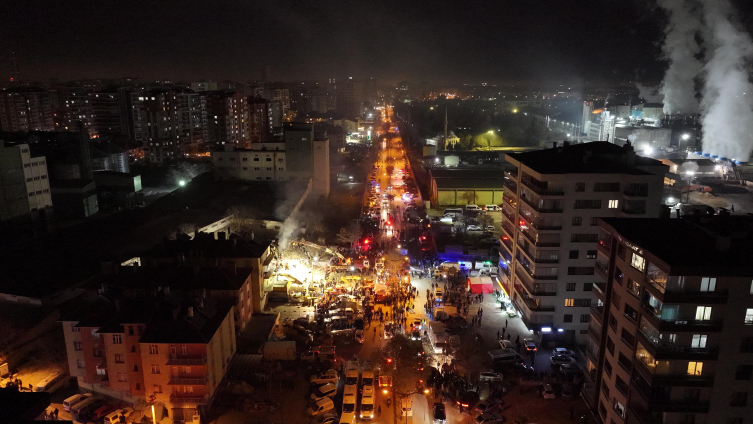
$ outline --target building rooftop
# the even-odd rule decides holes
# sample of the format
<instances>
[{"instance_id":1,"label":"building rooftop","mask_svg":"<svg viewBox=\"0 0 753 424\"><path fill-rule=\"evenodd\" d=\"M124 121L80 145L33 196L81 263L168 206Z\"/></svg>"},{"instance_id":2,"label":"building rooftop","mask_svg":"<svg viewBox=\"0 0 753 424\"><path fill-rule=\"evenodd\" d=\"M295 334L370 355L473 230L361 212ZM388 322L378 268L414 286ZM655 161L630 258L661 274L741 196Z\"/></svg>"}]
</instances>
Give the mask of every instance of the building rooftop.
<instances>
[{"instance_id":1,"label":"building rooftop","mask_svg":"<svg viewBox=\"0 0 753 424\"><path fill-rule=\"evenodd\" d=\"M435 179L492 179L503 180L504 176L502 168L496 167L477 167L479 168L461 169L430 169L431 177Z\"/></svg>"},{"instance_id":2,"label":"building rooftop","mask_svg":"<svg viewBox=\"0 0 753 424\"><path fill-rule=\"evenodd\" d=\"M233 307L235 301L215 301L211 299L205 299L203 306L193 307L193 314L189 313L188 306L181 307L176 316L165 319L157 319L148 324L138 343L198 343L205 344L209 342Z\"/></svg>"},{"instance_id":3,"label":"building rooftop","mask_svg":"<svg viewBox=\"0 0 753 424\"><path fill-rule=\"evenodd\" d=\"M169 287L171 291L181 291L185 292L206 290L236 291L240 289L245 281L251 273L252 269L248 268L237 268L233 269L181 266L145 267L140 266L119 267L116 272L109 273L93 279L86 283L86 288L97 289L103 286L109 289L136 290L155 290L160 287Z\"/></svg>"},{"instance_id":4,"label":"building rooftop","mask_svg":"<svg viewBox=\"0 0 753 424\"><path fill-rule=\"evenodd\" d=\"M272 242L268 241L245 240L241 238L232 237L229 239L216 239L210 234L202 234L197 235L192 239L185 239L179 238L175 240L165 240L145 252L140 256L148 258L158 258L171 257L176 258L183 254L186 257L193 256L192 252L196 252L201 258L261 258Z\"/></svg>"},{"instance_id":5,"label":"building rooftop","mask_svg":"<svg viewBox=\"0 0 753 424\"><path fill-rule=\"evenodd\" d=\"M110 261L114 258L131 258L163 241L183 225L190 224L200 228L227 217L229 208L236 206L250 207L260 219L283 221L289 216L305 192L307 183L299 181L287 182L252 182L232 181L214 182L211 173L206 173L191 181L186 186L167 195L144 208L138 208L104 216L96 216L81 224L60 230L45 238L21 243L13 240L2 240L4 247L0 247L0 292L37 298L45 298L65 288L101 273L101 262Z\"/></svg>"},{"instance_id":6,"label":"building rooftop","mask_svg":"<svg viewBox=\"0 0 753 424\"><path fill-rule=\"evenodd\" d=\"M503 186L503 178L495 179L473 179L469 178L465 179L446 179L445 178L434 180L438 189L459 189L463 188L474 189L497 189L501 190Z\"/></svg>"},{"instance_id":7,"label":"building rooftop","mask_svg":"<svg viewBox=\"0 0 753 424\"><path fill-rule=\"evenodd\" d=\"M633 244L658 257L677 272L690 273L687 275L704 275L753 276L753 219L746 216L699 216L686 219L640 218L600 218L603 222ZM717 243L722 240L717 238L718 235L731 237L729 248L725 250L717 250Z\"/></svg>"},{"instance_id":8,"label":"building rooftop","mask_svg":"<svg viewBox=\"0 0 753 424\"><path fill-rule=\"evenodd\" d=\"M611 143L602 141L597 141L522 153L509 153L505 156L514 159L541 174L589 174L594 173L615 174L650 175L652 174L637 167L655 167L664 166L660 161L635 155L634 160L630 165L629 153L633 155L632 151Z\"/></svg>"}]
</instances>

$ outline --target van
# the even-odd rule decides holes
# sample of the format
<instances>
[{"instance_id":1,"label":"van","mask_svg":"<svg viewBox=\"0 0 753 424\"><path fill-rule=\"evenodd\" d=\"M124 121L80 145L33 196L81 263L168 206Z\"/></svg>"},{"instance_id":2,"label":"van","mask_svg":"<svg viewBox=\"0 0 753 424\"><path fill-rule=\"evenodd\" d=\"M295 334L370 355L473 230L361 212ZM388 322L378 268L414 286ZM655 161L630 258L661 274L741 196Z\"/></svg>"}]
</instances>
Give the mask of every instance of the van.
<instances>
[{"instance_id":1,"label":"van","mask_svg":"<svg viewBox=\"0 0 753 424\"><path fill-rule=\"evenodd\" d=\"M404 416L413 416L412 405L412 398L410 397L404 397L401 401L401 415Z\"/></svg>"},{"instance_id":2,"label":"van","mask_svg":"<svg viewBox=\"0 0 753 424\"><path fill-rule=\"evenodd\" d=\"M71 411L71 407L93 396L89 393L85 393L83 394L77 394L70 397L64 400L63 403L64 410L69 412Z\"/></svg>"},{"instance_id":3,"label":"van","mask_svg":"<svg viewBox=\"0 0 753 424\"><path fill-rule=\"evenodd\" d=\"M359 380L359 373L357 369L351 369L353 368L346 370L345 379L345 386L353 385L357 388Z\"/></svg>"},{"instance_id":4,"label":"van","mask_svg":"<svg viewBox=\"0 0 753 424\"><path fill-rule=\"evenodd\" d=\"M504 348L506 349L501 349L489 351L489 355L493 361L493 365L497 365L512 364L517 362L522 361L522 356L513 349L509 348Z\"/></svg>"},{"instance_id":5,"label":"van","mask_svg":"<svg viewBox=\"0 0 753 424\"><path fill-rule=\"evenodd\" d=\"M463 215L463 210L458 208L447 208L449 209L444 209L443 214L443 216L448 217L462 217Z\"/></svg>"},{"instance_id":6,"label":"van","mask_svg":"<svg viewBox=\"0 0 753 424\"><path fill-rule=\"evenodd\" d=\"M368 386L374 386L375 378L374 372L371 370L367 370L362 373L362 385L364 388Z\"/></svg>"},{"instance_id":7,"label":"van","mask_svg":"<svg viewBox=\"0 0 753 424\"><path fill-rule=\"evenodd\" d=\"M372 420L374 417L374 396L368 396L364 395L361 400L360 409L360 413L359 415L361 420Z\"/></svg>"},{"instance_id":8,"label":"van","mask_svg":"<svg viewBox=\"0 0 753 424\"><path fill-rule=\"evenodd\" d=\"M317 358L321 362L331 362L335 360L335 346L321 346L319 347L314 347L308 352L302 355L301 360L308 362L316 362Z\"/></svg>"},{"instance_id":9,"label":"van","mask_svg":"<svg viewBox=\"0 0 753 424\"><path fill-rule=\"evenodd\" d=\"M481 211L481 208L478 206L474 204L467 204L469 205L465 205L465 211Z\"/></svg>"},{"instance_id":10,"label":"van","mask_svg":"<svg viewBox=\"0 0 753 424\"><path fill-rule=\"evenodd\" d=\"M484 208L487 211L501 211L501 208L497 205L485 205Z\"/></svg>"},{"instance_id":11,"label":"van","mask_svg":"<svg viewBox=\"0 0 753 424\"><path fill-rule=\"evenodd\" d=\"M330 412L334 412L335 409L334 404L331 398L325 398L311 404L307 410L307 414L313 416L319 416Z\"/></svg>"},{"instance_id":12,"label":"van","mask_svg":"<svg viewBox=\"0 0 753 424\"><path fill-rule=\"evenodd\" d=\"M106 416L103 421L103 424L118 424L121 422L120 417L122 416L127 423L128 416L135 410L129 406L124 408L120 408L112 412Z\"/></svg>"},{"instance_id":13,"label":"van","mask_svg":"<svg viewBox=\"0 0 753 424\"><path fill-rule=\"evenodd\" d=\"M35 392L47 392L51 393L58 389L62 384L66 382L68 374L61 370L59 370L52 373L45 378L36 385L34 389Z\"/></svg>"},{"instance_id":14,"label":"van","mask_svg":"<svg viewBox=\"0 0 753 424\"><path fill-rule=\"evenodd\" d=\"M71 414L74 420L79 421L85 422L89 415L105 403L105 399L97 397L92 397L76 405L71 408Z\"/></svg>"},{"instance_id":15,"label":"van","mask_svg":"<svg viewBox=\"0 0 753 424\"><path fill-rule=\"evenodd\" d=\"M343 413L340 418L339 423L342 424L356 424L356 416L355 412L343 412Z\"/></svg>"},{"instance_id":16,"label":"van","mask_svg":"<svg viewBox=\"0 0 753 424\"><path fill-rule=\"evenodd\" d=\"M355 413L356 409L356 405L357 397L358 396L350 394L348 395L343 395L342 414L349 413Z\"/></svg>"}]
</instances>

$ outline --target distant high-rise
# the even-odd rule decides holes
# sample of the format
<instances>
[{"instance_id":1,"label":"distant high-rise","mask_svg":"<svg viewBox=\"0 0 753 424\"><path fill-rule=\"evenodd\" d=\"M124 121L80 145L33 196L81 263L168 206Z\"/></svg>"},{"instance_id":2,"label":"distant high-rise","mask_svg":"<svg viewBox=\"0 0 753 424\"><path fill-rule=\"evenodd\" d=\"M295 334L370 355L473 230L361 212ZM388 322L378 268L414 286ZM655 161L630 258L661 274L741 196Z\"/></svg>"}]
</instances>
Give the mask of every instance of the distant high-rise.
<instances>
[{"instance_id":1,"label":"distant high-rise","mask_svg":"<svg viewBox=\"0 0 753 424\"><path fill-rule=\"evenodd\" d=\"M283 115L287 113L291 106L289 90L284 88L280 88L272 90L272 100L280 101L282 105L283 109Z\"/></svg>"},{"instance_id":2,"label":"distant high-rise","mask_svg":"<svg viewBox=\"0 0 753 424\"><path fill-rule=\"evenodd\" d=\"M349 79L345 81L337 84L336 88L337 98L337 111L349 118L357 118L361 116L364 97L364 82L350 79Z\"/></svg>"},{"instance_id":3,"label":"distant high-rise","mask_svg":"<svg viewBox=\"0 0 753 424\"><path fill-rule=\"evenodd\" d=\"M129 95L125 90L108 90L89 93L88 97L91 116L90 122L92 131L99 137L111 135L129 135L128 124L128 114L127 103L122 100Z\"/></svg>"},{"instance_id":4,"label":"distant high-rise","mask_svg":"<svg viewBox=\"0 0 753 424\"><path fill-rule=\"evenodd\" d=\"M77 86L70 86L57 89L58 100L55 112L55 129L58 131L78 131L79 128L78 124L82 123L86 129L90 138L98 135L92 126L92 113L89 95L95 91L93 87Z\"/></svg>"},{"instance_id":5,"label":"distant high-rise","mask_svg":"<svg viewBox=\"0 0 753 424\"><path fill-rule=\"evenodd\" d=\"M238 147L246 147L249 140L249 105L244 95L240 92L220 91L206 92L207 106L208 143L210 147L216 148L228 144Z\"/></svg>"},{"instance_id":6,"label":"distant high-rise","mask_svg":"<svg viewBox=\"0 0 753 424\"><path fill-rule=\"evenodd\" d=\"M53 94L49 91L38 88L17 87L4 90L0 93L0 128L4 131L54 131L54 109Z\"/></svg>"},{"instance_id":7,"label":"distant high-rise","mask_svg":"<svg viewBox=\"0 0 753 424\"><path fill-rule=\"evenodd\" d=\"M248 110L249 114L248 125L248 136L250 142L266 142L270 140L273 126L272 105L270 101L259 97L248 97Z\"/></svg>"}]
</instances>

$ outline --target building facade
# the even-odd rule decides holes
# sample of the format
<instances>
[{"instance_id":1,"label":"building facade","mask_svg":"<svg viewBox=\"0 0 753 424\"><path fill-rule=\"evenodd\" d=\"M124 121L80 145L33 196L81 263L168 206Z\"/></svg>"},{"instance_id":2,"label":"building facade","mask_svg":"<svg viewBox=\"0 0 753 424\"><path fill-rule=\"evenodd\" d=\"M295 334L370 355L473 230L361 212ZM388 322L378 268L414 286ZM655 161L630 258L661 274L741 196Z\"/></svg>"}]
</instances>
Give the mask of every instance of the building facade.
<instances>
[{"instance_id":1,"label":"building facade","mask_svg":"<svg viewBox=\"0 0 753 424\"><path fill-rule=\"evenodd\" d=\"M52 206L52 200L45 156L31 157L28 144L22 144L11 146L6 146L0 140L0 221L35 213L47 212Z\"/></svg>"},{"instance_id":2,"label":"building facade","mask_svg":"<svg viewBox=\"0 0 753 424\"><path fill-rule=\"evenodd\" d=\"M632 150L603 142L595 142L524 153L506 155L506 160L516 168L505 173L502 209L503 214L500 254L500 282L530 330L541 331L543 340L555 340L559 342L585 344L588 339L589 309L594 300L590 287L599 279L595 275L597 218L602 217L659 217L666 166L655 160L636 156Z\"/></svg>"},{"instance_id":3,"label":"building facade","mask_svg":"<svg viewBox=\"0 0 753 424\"><path fill-rule=\"evenodd\" d=\"M753 271L749 258L753 255L753 240L749 232L752 222L746 217L720 216L692 222L679 219L624 219L606 218L599 221L598 252L596 266L601 281L592 286L598 301L592 306L587 351L588 368L584 396L604 423L689 423L702 424L747 422L753 413Z\"/></svg>"},{"instance_id":4,"label":"building facade","mask_svg":"<svg viewBox=\"0 0 753 424\"><path fill-rule=\"evenodd\" d=\"M46 90L35 88L13 88L0 91L0 130L12 132L41 131L54 131L55 127L54 120L54 94Z\"/></svg>"},{"instance_id":5,"label":"building facade","mask_svg":"<svg viewBox=\"0 0 753 424\"><path fill-rule=\"evenodd\" d=\"M214 91L206 93L207 115L208 145L215 149L222 149L225 144L241 148L247 148L250 141L249 136L249 105L244 95L239 92Z\"/></svg>"},{"instance_id":6,"label":"building facade","mask_svg":"<svg viewBox=\"0 0 753 424\"><path fill-rule=\"evenodd\" d=\"M160 307L128 303L121 309L118 305L94 305L62 318L70 375L77 377L79 388L103 394L133 404L149 401L152 395L157 408L164 410L173 423L199 423L223 378L236 348L232 303L202 299L199 304L190 306L175 304L168 293Z\"/></svg>"}]
</instances>

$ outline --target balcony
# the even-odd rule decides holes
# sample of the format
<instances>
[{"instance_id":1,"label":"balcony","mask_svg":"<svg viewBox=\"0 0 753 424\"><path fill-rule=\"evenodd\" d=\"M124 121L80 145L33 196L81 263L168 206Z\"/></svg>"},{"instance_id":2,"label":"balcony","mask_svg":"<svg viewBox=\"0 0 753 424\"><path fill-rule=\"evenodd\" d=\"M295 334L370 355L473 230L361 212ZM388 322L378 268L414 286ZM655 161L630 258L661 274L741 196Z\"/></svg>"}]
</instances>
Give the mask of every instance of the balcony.
<instances>
[{"instance_id":1,"label":"balcony","mask_svg":"<svg viewBox=\"0 0 753 424\"><path fill-rule=\"evenodd\" d=\"M173 405L182 404L191 404L202 405L206 403L207 397L195 395L188 393L183 394L173 393L170 397L170 401Z\"/></svg>"},{"instance_id":2,"label":"balcony","mask_svg":"<svg viewBox=\"0 0 753 424\"><path fill-rule=\"evenodd\" d=\"M639 384L636 384L635 379L631 379L631 385L636 393L638 393L642 402L645 406L641 408L648 413L709 413L709 409L710 405L708 401L703 401L696 399L672 399L667 396L658 396L655 394L652 396L644 392L641 388Z\"/></svg>"},{"instance_id":3,"label":"balcony","mask_svg":"<svg viewBox=\"0 0 753 424\"><path fill-rule=\"evenodd\" d=\"M532 299L524 297L519 297L525 304L528 309L533 312L554 312L556 307L552 306L542 306Z\"/></svg>"},{"instance_id":4,"label":"balcony","mask_svg":"<svg viewBox=\"0 0 753 424\"><path fill-rule=\"evenodd\" d=\"M536 255L537 252L530 250L530 244L527 248L519 243L520 250L525 253L525 254L530 261L535 263L552 264L560 263L558 258L550 259L545 259L540 257Z\"/></svg>"},{"instance_id":5,"label":"balcony","mask_svg":"<svg viewBox=\"0 0 753 424\"><path fill-rule=\"evenodd\" d=\"M506 171L503 173L507 176L516 180L518 180L518 173L516 168L515 170L511 171Z\"/></svg>"},{"instance_id":6,"label":"balcony","mask_svg":"<svg viewBox=\"0 0 753 424\"><path fill-rule=\"evenodd\" d=\"M169 380L168 385L198 385L202 386L206 385L207 380L206 376L199 377L183 376L177 375L179 376L171 376Z\"/></svg>"},{"instance_id":7,"label":"balcony","mask_svg":"<svg viewBox=\"0 0 753 424\"><path fill-rule=\"evenodd\" d=\"M680 319L669 321L662 320L660 314L658 315L654 308L644 303L640 303L642 308L646 313L642 315L660 332L697 332L701 333L706 332L721 332L723 327L723 320L694 320Z\"/></svg>"},{"instance_id":8,"label":"balcony","mask_svg":"<svg viewBox=\"0 0 753 424\"><path fill-rule=\"evenodd\" d=\"M712 387L714 383L714 375L668 374L654 374L652 370L648 365L638 358L633 362L633 366L650 385L655 386L668 386L691 387Z\"/></svg>"},{"instance_id":9,"label":"balcony","mask_svg":"<svg viewBox=\"0 0 753 424\"><path fill-rule=\"evenodd\" d=\"M592 325L589 325L588 330L589 335L591 336L593 340L599 343L601 342L601 338L602 334L600 329L598 329Z\"/></svg>"},{"instance_id":10,"label":"balcony","mask_svg":"<svg viewBox=\"0 0 753 424\"><path fill-rule=\"evenodd\" d=\"M601 276L607 281L609 280L608 273L608 265L602 263L596 260L595 265L596 273Z\"/></svg>"},{"instance_id":11,"label":"balcony","mask_svg":"<svg viewBox=\"0 0 753 424\"><path fill-rule=\"evenodd\" d=\"M636 333L643 347L657 360L671 360L675 359L682 360L692 360L705 361L718 359L718 347L694 348L686 346L682 346L672 345L664 343L660 340L650 337L641 330Z\"/></svg>"},{"instance_id":12,"label":"balcony","mask_svg":"<svg viewBox=\"0 0 753 424\"><path fill-rule=\"evenodd\" d=\"M500 236L501 245L504 246L511 258L512 258L513 247L513 243L510 237L505 236ZM502 238L507 237L507 239Z\"/></svg>"},{"instance_id":13,"label":"balcony","mask_svg":"<svg viewBox=\"0 0 753 424\"><path fill-rule=\"evenodd\" d=\"M522 277L523 273L518 270L515 274L518 276L518 280L523 284L525 290L529 295L534 296L556 296L556 290L552 291L551 289L546 286L541 286L530 281Z\"/></svg>"},{"instance_id":14,"label":"balcony","mask_svg":"<svg viewBox=\"0 0 753 424\"><path fill-rule=\"evenodd\" d=\"M505 202L514 208L517 208L517 201L513 198L509 196L509 192L503 192L503 198L504 202Z\"/></svg>"},{"instance_id":15,"label":"balcony","mask_svg":"<svg viewBox=\"0 0 753 424\"><path fill-rule=\"evenodd\" d=\"M598 348L595 349L597 350L595 353L591 348L587 347L583 350L585 351L585 356L590 359L593 363L594 364L598 364L598 352ZM591 374L589 373L583 373L586 374Z\"/></svg>"},{"instance_id":16,"label":"balcony","mask_svg":"<svg viewBox=\"0 0 753 424\"><path fill-rule=\"evenodd\" d=\"M506 178L504 180L504 185L509 189L509 194L515 194L517 197L517 184L511 180ZM508 190L505 190L506 193Z\"/></svg>"},{"instance_id":17,"label":"balcony","mask_svg":"<svg viewBox=\"0 0 753 424\"><path fill-rule=\"evenodd\" d=\"M509 209L503 205L502 210L502 214L508 219L510 223L514 225L516 221L515 215L514 211L507 210Z\"/></svg>"},{"instance_id":18,"label":"balcony","mask_svg":"<svg viewBox=\"0 0 753 424\"><path fill-rule=\"evenodd\" d=\"M511 243L512 243L512 239L514 239L515 234L514 230L509 223L505 222L503 222L501 226L503 231L504 235L507 235Z\"/></svg>"},{"instance_id":19,"label":"balcony","mask_svg":"<svg viewBox=\"0 0 753 424\"><path fill-rule=\"evenodd\" d=\"M207 360L206 355L171 354L168 359L166 365L181 365L185 366L190 365L205 365Z\"/></svg>"},{"instance_id":20,"label":"balcony","mask_svg":"<svg viewBox=\"0 0 753 424\"><path fill-rule=\"evenodd\" d=\"M603 322L603 318L604 306L597 306L592 304L590 307L591 313L592 316L597 319L598 322L601 323Z\"/></svg>"},{"instance_id":21,"label":"balcony","mask_svg":"<svg viewBox=\"0 0 753 424\"><path fill-rule=\"evenodd\" d=\"M544 182L538 182L530 178L526 178L525 176L521 179L521 183L536 193L543 196L564 196L564 190L560 188L548 188L548 183Z\"/></svg>"},{"instance_id":22,"label":"balcony","mask_svg":"<svg viewBox=\"0 0 753 424\"><path fill-rule=\"evenodd\" d=\"M606 297L605 293L606 287L606 283L598 282L597 283L593 283L592 288L592 292L600 299L605 302L606 302Z\"/></svg>"},{"instance_id":23,"label":"balcony","mask_svg":"<svg viewBox=\"0 0 753 424\"><path fill-rule=\"evenodd\" d=\"M530 234L528 230L521 229L521 233L533 244L538 247L560 247L560 242L548 241L542 241L538 239L535 235ZM550 234L551 237L557 234Z\"/></svg>"},{"instance_id":24,"label":"balcony","mask_svg":"<svg viewBox=\"0 0 753 424\"><path fill-rule=\"evenodd\" d=\"M543 206L534 205L530 200L525 197L521 197L524 202L530 207L537 212L542 213L562 213L563 211L561 204L554 204L549 206L541 205Z\"/></svg>"}]
</instances>

